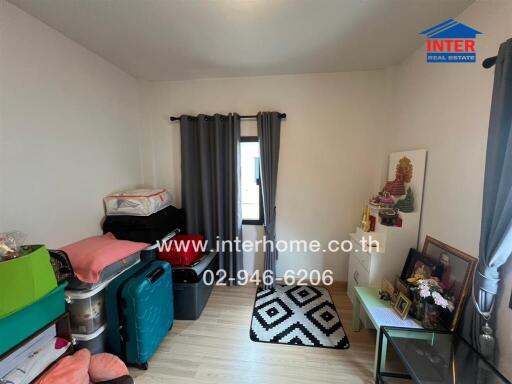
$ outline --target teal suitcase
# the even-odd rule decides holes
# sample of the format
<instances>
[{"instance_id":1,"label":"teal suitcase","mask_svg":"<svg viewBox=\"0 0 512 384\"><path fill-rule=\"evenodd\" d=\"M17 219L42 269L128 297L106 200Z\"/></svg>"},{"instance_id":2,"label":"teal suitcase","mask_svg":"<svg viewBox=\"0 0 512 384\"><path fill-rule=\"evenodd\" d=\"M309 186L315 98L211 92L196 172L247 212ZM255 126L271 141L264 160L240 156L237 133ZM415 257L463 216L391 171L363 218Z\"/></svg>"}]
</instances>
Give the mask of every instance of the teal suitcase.
<instances>
[{"instance_id":1,"label":"teal suitcase","mask_svg":"<svg viewBox=\"0 0 512 384\"><path fill-rule=\"evenodd\" d=\"M172 272L170 264L160 261L151 261L147 263L141 263L120 276L110 283L106 290L107 326L107 345L110 352L118 356L128 364L144 369L148 368L148 362L172 327L174 318L172 279Z\"/></svg>"}]
</instances>

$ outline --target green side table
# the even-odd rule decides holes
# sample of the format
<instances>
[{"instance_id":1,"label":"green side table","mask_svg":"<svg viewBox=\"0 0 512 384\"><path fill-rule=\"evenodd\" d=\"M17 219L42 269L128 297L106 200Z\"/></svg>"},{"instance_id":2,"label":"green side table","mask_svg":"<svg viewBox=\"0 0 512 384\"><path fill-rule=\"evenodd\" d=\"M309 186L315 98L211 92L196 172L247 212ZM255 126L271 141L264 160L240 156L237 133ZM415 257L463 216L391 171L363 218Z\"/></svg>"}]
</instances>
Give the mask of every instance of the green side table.
<instances>
[{"instance_id":1,"label":"green side table","mask_svg":"<svg viewBox=\"0 0 512 384\"><path fill-rule=\"evenodd\" d=\"M418 322L410 318L402 320L394 310L389 302L385 301L379 299L379 289L370 287L355 287L353 314L352 328L355 333L361 330L361 323L360 314L362 309L366 313L377 332L375 351L374 370L374 379L376 376L380 350L380 356L381 366L385 366L387 346L387 338L382 339L382 349L380 343L381 327L386 326L408 329L424 329ZM413 333L408 332L407 335L421 338L426 336L422 333Z\"/></svg>"}]
</instances>

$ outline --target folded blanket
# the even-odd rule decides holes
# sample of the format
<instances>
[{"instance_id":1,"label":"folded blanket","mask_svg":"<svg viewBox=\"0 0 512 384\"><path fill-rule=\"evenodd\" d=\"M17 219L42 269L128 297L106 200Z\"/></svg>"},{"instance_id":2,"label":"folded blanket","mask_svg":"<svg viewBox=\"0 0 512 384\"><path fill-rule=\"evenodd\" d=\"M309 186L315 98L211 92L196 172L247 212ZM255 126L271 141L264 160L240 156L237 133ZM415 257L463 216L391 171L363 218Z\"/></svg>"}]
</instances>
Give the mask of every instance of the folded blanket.
<instances>
[{"instance_id":1,"label":"folded blanket","mask_svg":"<svg viewBox=\"0 0 512 384\"><path fill-rule=\"evenodd\" d=\"M62 250L67 253L77 278L86 283L95 284L100 280L102 271L107 267L149 246L149 244L122 240L117 240L113 234L109 233L102 236L94 236L63 247Z\"/></svg>"}]
</instances>

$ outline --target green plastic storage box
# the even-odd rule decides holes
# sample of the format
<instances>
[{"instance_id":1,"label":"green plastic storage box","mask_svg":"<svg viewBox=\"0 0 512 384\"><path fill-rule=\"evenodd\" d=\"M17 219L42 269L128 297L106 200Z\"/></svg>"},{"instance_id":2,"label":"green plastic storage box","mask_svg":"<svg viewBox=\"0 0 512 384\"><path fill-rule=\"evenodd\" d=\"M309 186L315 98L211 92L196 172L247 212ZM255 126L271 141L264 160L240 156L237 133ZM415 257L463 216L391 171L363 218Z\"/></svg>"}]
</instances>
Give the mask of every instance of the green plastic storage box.
<instances>
[{"instance_id":1,"label":"green plastic storage box","mask_svg":"<svg viewBox=\"0 0 512 384\"><path fill-rule=\"evenodd\" d=\"M51 263L49 254L46 248L42 245L31 246L23 247L23 255L11 260L0 262L0 320L31 304L46 295L57 287L57 281Z\"/></svg>"},{"instance_id":2,"label":"green plastic storage box","mask_svg":"<svg viewBox=\"0 0 512 384\"><path fill-rule=\"evenodd\" d=\"M34 303L15 313L0 320L0 356L14 347L65 313L65 307L64 290L67 285L66 281L44 297Z\"/></svg>"}]
</instances>

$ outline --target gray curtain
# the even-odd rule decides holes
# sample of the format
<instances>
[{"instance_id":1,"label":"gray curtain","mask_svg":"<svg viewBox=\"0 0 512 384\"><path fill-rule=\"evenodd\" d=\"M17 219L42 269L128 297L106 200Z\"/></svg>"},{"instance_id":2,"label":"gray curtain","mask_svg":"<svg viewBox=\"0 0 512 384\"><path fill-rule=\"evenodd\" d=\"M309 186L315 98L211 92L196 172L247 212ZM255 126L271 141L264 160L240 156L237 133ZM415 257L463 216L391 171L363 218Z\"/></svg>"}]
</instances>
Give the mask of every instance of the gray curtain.
<instances>
[{"instance_id":1,"label":"gray curtain","mask_svg":"<svg viewBox=\"0 0 512 384\"><path fill-rule=\"evenodd\" d=\"M276 237L276 195L280 140L280 129L281 121L279 112L260 112L257 116L257 121L258 137L260 145L260 158L262 190L264 214L264 232L267 242L266 241L264 264L264 271L271 271L272 275L272 282L275 278L276 268L276 262L278 255L275 245ZM272 288L272 284L266 284L264 280L264 289Z\"/></svg>"},{"instance_id":2,"label":"gray curtain","mask_svg":"<svg viewBox=\"0 0 512 384\"><path fill-rule=\"evenodd\" d=\"M485 316L476 316L473 326L473 336L479 335L483 319L491 316L493 304L498 289L500 278L500 267L504 265L512 253L512 38L501 45L496 62L489 128L488 134L484 186L484 192L478 270L476 276L475 297L480 310Z\"/></svg>"},{"instance_id":3,"label":"gray curtain","mask_svg":"<svg viewBox=\"0 0 512 384\"><path fill-rule=\"evenodd\" d=\"M196 117L188 116L180 116L181 147L182 203L186 216L187 232L194 234L203 234L209 243L210 250L216 248L217 241L232 241L237 238L242 240L241 226L240 179L240 118L237 114L221 115L217 114L213 116L200 115ZM224 251L219 250L219 267L227 272L227 283L235 284L237 272L243 268L242 255L233 243L231 250L228 246Z\"/></svg>"}]
</instances>

